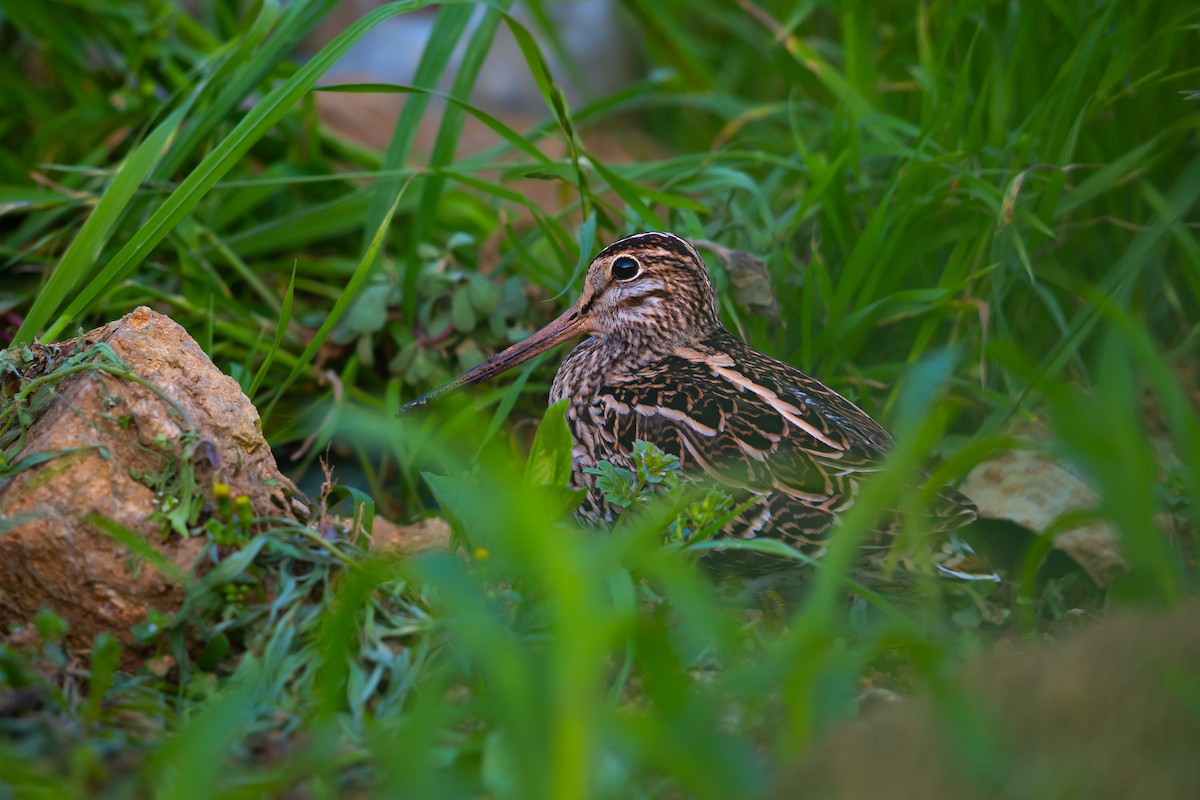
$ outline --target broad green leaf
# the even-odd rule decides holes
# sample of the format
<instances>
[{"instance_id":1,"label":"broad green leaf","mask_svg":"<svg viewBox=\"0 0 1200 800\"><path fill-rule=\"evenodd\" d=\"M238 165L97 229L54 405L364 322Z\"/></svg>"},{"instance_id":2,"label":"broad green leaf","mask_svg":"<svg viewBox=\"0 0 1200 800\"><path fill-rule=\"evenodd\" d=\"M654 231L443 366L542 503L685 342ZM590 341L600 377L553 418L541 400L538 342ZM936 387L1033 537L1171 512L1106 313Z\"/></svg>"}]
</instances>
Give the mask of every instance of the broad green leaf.
<instances>
[{"instance_id":1,"label":"broad green leaf","mask_svg":"<svg viewBox=\"0 0 1200 800\"><path fill-rule=\"evenodd\" d=\"M566 409L569 399L565 398L548 408L537 429L525 471L525 486L530 487L542 486L553 487L564 487L570 482L572 470L572 453L574 441L566 421Z\"/></svg>"}]
</instances>

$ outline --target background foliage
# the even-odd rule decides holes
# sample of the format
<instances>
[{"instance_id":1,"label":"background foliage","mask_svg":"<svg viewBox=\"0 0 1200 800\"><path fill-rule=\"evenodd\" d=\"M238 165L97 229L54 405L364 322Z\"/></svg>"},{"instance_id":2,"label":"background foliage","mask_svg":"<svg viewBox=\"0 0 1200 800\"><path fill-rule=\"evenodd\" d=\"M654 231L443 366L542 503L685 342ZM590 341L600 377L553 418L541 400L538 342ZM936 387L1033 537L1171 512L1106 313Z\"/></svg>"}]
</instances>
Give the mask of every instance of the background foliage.
<instances>
[{"instance_id":1,"label":"background foliage","mask_svg":"<svg viewBox=\"0 0 1200 800\"><path fill-rule=\"evenodd\" d=\"M156 646L177 656L176 673L122 675L105 641L91 655L62 652L53 616L46 616L37 655L0 647L0 686L45 685L52 698L39 714L1 718L3 780L53 797L157 787L167 796L285 792L335 795L350 786L428 796L753 796L767 791L780 765L853 710L863 675L902 672L922 686L1015 619L1032 632L1061 612L1061 584L1034 579L1041 547L1008 563L1001 594L844 607L841 579L855 539L932 455L943 459L932 482L957 479L986 455L1020 444L1062 457L1100 489L1096 516L1118 530L1133 570L1105 602L1173 604L1195 589L1194 516L1200 485L1195 363L1200 276L1195 207L1200 188L1195 9L1192 3L821 3L628 0L620 5L645 52L642 78L617 93L568 106L542 53L568 51L535 4L521 23L505 1L441 5L413 86L358 87L407 97L389 147L380 154L343 141L320 123L313 100L323 72L367 29L424 2L382 5L301 64L296 49L336 2L211 2L193 16L168 1L10 3L0 5L0 335L17 344L65 337L148 303L178 319L260 407L269 439L286 454L307 443L294 474L312 475L316 455L332 443L342 481L361 487L389 517L414 518L437 504L453 518L467 553L382 564L346 540L316 544L301 531L266 524L194 601L192 619L164 619ZM397 406L547 321L575 290L590 255L620 234L663 228L762 256L782 325L736 270L710 258L726 321L756 347L814 373L885 421L902 442L891 469L871 484L796 620L778 636L746 621L647 529L612 537L578 536L511 469L528 447L527 418L540 416L555 358L420 418L392 421ZM519 130L471 105L472 87L498 30L513 34L547 106L543 122ZM594 131L653 143L646 157L620 164L593 153ZM468 117L496 132L498 145L465 157L454 151ZM530 177L561 187L559 207L540 207L525 198ZM413 150L420 125L438 127L432 153ZM216 585L263 586L269 573L281 588L271 597ZM466 56L451 80L439 83L461 42ZM562 457L549 443L532 458Z\"/></svg>"}]
</instances>

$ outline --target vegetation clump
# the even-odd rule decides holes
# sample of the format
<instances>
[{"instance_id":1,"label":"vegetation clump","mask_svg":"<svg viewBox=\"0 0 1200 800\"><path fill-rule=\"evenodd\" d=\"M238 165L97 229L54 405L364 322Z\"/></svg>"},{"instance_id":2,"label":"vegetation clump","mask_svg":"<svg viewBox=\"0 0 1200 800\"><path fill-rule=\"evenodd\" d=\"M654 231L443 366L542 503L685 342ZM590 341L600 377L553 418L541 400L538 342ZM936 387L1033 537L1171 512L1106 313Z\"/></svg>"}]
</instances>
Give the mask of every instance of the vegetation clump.
<instances>
[{"instance_id":1,"label":"vegetation clump","mask_svg":"<svg viewBox=\"0 0 1200 800\"><path fill-rule=\"evenodd\" d=\"M103 347L57 350L50 342L148 305L175 320L253 403L287 477L316 500L309 512L255 505L249 491L206 473L204 438L164 439L160 461L123 475L158 499L155 535L194 542L196 559L168 573L180 604L152 607L116 634L87 637L61 614L32 610L0 636L0 796L95 796L762 797L832 747L859 748L830 761L872 764L878 744L834 732L879 698L918 694L943 747L904 753L949 762L1013 797L1065 796L1080 783L1059 749L1021 785L1003 782L1012 752L968 668L1011 639L1065 640L1132 605L1160 611L1169 628L1197 587L1200 438L1195 387L1200 258L1194 221L1200 193L1193 3L818 5L714 0L632 0L617 6L644 53L642 77L614 93L568 101L567 83L587 83L549 4L393 2L371 11L303 60L295 55L336 2L207 3L138 0L113 4L14 3L0 11L0 346L0 491L56 462L27 452L24 437L68 374L133 379ZM603 243L640 230L671 230L705 249L723 321L751 345L819 377L891 429L898 444L842 522L785 625L767 624L695 568L736 501L679 487L671 460L643 446L636 469L596 467L610 502L627 510L609 536L572 521L571 442L560 412L545 412L553 356L423 414L395 419L399 406L546 323ZM1017 448L1062 465L1095 490L1095 508L1053 511L1041 536L993 520L976 526L971 540L1004 578L993 588L922 580L905 588L870 591L854 582L858 545L891 508L904 546L920 547L932 493ZM410 84L322 85L323 74L369 31L406 14L425 14L430 33ZM515 51L546 111L533 121L473 101L489 52ZM326 126L320 108L335 91L340 99L404 98L387 147L377 151ZM453 524L454 548L400 559L371 549L374 525L435 514ZM1084 523L1112 531L1123 568L1103 587L1052 544ZM1194 707L1200 684L1167 653L1146 696ZM1136 741L1189 741L1195 730L1147 716ZM154 562L122 525L101 526L125 561ZM136 416L116 402L97 423L133 438ZM15 524L0 507L0 546ZM1139 711L1097 702L1096 715ZM487 142L457 147L477 127Z\"/></svg>"}]
</instances>

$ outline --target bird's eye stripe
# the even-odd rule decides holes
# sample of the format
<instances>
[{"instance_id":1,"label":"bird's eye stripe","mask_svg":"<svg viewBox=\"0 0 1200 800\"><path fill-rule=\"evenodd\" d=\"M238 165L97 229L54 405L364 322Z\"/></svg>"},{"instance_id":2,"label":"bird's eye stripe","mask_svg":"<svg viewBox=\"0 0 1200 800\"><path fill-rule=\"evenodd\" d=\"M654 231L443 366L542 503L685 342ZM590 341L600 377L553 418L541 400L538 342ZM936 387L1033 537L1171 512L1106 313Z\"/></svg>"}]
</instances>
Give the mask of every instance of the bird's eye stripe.
<instances>
[{"instance_id":1,"label":"bird's eye stripe","mask_svg":"<svg viewBox=\"0 0 1200 800\"><path fill-rule=\"evenodd\" d=\"M665 301L669 299L670 293L664 289L656 289L651 291L635 295L621 300L617 305L618 308L634 308L644 306L652 306L657 305L659 301Z\"/></svg>"}]
</instances>

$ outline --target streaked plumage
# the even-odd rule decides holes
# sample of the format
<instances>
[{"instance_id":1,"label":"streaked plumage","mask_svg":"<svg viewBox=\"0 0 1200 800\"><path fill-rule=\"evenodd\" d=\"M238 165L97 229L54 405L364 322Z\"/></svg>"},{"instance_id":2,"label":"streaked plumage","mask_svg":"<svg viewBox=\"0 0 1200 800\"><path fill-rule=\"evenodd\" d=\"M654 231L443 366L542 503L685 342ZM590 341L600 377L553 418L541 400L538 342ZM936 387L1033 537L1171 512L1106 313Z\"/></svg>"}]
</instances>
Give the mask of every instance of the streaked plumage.
<instances>
[{"instance_id":1,"label":"streaked plumage","mask_svg":"<svg viewBox=\"0 0 1200 800\"><path fill-rule=\"evenodd\" d=\"M411 405L420 405L439 394L490 378L549 348L578 335L591 334L566 357L554 380L549 401L569 398L567 420L574 439L573 483L587 494L577 513L592 521L611 521L621 509L610 507L588 469L602 459L629 469L634 441L646 440L680 459L681 473L696 481L710 481L729 490L739 502L757 495L760 499L724 530L727 537L775 537L817 557L834 522L854 501L861 475L878 469L893 439L860 408L798 369L755 351L724 328L718 318L715 296L701 257L687 241L666 232L629 236L604 249L591 263L580 297L569 310L548 326ZM752 551L720 550L707 557L719 569L753 577L796 562ZM974 506L954 490L946 488L934 510L936 528L954 528L975 518ZM940 568L954 572L957 565L943 558Z\"/></svg>"}]
</instances>

